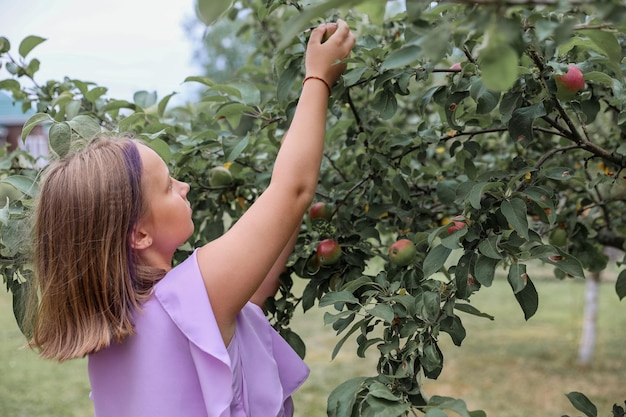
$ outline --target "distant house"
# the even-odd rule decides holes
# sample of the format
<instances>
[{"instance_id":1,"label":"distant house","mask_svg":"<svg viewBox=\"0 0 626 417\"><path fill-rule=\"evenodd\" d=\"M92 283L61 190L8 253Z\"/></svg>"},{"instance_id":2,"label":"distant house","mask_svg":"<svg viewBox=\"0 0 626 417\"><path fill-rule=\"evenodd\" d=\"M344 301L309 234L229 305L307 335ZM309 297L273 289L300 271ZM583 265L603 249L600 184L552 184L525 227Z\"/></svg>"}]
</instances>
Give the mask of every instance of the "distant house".
<instances>
[{"instance_id":1,"label":"distant house","mask_svg":"<svg viewBox=\"0 0 626 417\"><path fill-rule=\"evenodd\" d=\"M23 125L34 112L31 110L23 113L21 104L14 102L13 98L0 90L0 147L8 146L9 152L19 147L25 150L38 160L38 165L43 166L46 162L49 154L48 149L47 129L40 125L34 128L24 142L21 139Z\"/></svg>"}]
</instances>

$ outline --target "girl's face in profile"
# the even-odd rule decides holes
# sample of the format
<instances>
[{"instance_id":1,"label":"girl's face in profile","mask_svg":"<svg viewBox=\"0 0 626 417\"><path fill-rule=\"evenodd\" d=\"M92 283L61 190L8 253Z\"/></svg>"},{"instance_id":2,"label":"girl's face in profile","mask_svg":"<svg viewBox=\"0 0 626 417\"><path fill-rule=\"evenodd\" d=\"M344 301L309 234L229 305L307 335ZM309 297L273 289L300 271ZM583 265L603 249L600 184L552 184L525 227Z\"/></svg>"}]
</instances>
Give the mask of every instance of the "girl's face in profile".
<instances>
[{"instance_id":1,"label":"girl's face in profile","mask_svg":"<svg viewBox=\"0 0 626 417\"><path fill-rule=\"evenodd\" d=\"M186 197L190 188L188 184L177 180L171 177L166 164L155 151L142 144L137 144L142 163L142 185L144 198L147 206L147 213L143 215L139 222L140 229L145 230L152 242L150 247L168 259L164 258L169 264L175 250L180 246L192 235L194 228L191 216L192 210Z\"/></svg>"}]
</instances>

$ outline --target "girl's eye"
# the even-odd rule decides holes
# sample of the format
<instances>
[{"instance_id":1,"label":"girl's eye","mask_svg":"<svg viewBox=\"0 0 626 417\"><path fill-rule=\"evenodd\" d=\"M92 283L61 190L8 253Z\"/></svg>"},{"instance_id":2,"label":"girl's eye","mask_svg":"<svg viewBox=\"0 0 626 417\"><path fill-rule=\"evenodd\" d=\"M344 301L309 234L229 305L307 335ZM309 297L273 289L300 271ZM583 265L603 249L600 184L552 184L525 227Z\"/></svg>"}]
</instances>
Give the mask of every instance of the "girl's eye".
<instances>
[{"instance_id":1,"label":"girl's eye","mask_svg":"<svg viewBox=\"0 0 626 417\"><path fill-rule=\"evenodd\" d=\"M172 190L173 186L173 180L170 176L168 188L170 190Z\"/></svg>"}]
</instances>

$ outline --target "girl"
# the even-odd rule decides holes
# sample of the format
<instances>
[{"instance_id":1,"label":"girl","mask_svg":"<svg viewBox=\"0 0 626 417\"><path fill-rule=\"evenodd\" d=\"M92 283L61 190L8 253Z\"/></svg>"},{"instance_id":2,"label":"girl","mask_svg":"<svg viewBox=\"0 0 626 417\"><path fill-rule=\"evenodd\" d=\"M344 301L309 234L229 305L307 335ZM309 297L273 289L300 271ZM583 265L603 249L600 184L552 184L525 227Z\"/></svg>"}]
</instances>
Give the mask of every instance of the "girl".
<instances>
[{"instance_id":1,"label":"girl","mask_svg":"<svg viewBox=\"0 0 626 417\"><path fill-rule=\"evenodd\" d=\"M322 154L329 91L346 67L338 61L348 56L356 40L344 21L333 24L323 24L312 31L306 53L305 67L306 75L296 113L276 159L269 187L225 235L195 250L190 257L172 269L173 252L191 236L194 227L187 195L189 186L172 178L164 161L151 149L129 139L100 139L49 167L42 183L35 216L34 263L41 298L32 343L44 357L61 361L86 355L96 417L179 416L197 417L238 416L293 416L291 395L309 375L307 366L269 324L261 309L249 300L263 300L277 289L275 283L291 251L303 214L314 196Z\"/></svg>"}]
</instances>

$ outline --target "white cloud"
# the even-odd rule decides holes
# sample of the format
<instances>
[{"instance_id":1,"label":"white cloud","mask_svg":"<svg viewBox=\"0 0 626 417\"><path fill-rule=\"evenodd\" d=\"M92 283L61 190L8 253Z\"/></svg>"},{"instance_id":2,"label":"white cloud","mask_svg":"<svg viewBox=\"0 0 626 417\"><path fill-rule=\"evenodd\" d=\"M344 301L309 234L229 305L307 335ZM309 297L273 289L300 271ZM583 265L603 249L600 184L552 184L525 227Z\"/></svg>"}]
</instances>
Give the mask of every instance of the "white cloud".
<instances>
[{"instance_id":1,"label":"white cloud","mask_svg":"<svg viewBox=\"0 0 626 417\"><path fill-rule=\"evenodd\" d=\"M17 54L18 43L27 35L37 35L48 39L31 52L28 58L37 57L41 62L41 68L35 79L40 82L50 79L61 79L66 76L86 81L92 81L109 89L109 96L122 99L130 99L136 90L157 91L160 98L174 91L181 93L179 100L190 93L192 86L181 85L185 77L199 73L192 61L193 56L191 40L186 37L183 27L184 20L194 17L194 0L113 0L95 2L88 0L0 0L0 35L8 38L12 44L12 53ZM0 80L7 74L0 72Z\"/></svg>"}]
</instances>

